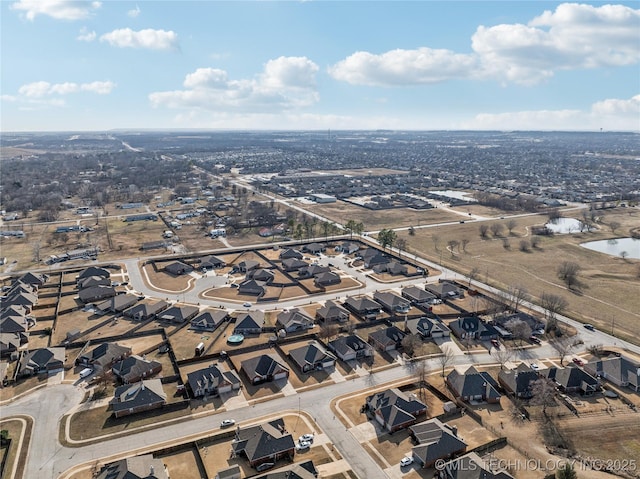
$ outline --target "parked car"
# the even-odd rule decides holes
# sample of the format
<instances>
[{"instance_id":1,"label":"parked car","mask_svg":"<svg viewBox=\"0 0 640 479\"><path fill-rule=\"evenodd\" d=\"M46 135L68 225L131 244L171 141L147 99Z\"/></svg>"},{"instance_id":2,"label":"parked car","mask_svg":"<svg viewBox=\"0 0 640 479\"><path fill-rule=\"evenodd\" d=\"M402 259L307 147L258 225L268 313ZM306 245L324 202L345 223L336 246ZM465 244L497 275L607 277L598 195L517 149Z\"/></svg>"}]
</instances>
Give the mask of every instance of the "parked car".
<instances>
[{"instance_id":1,"label":"parked car","mask_svg":"<svg viewBox=\"0 0 640 479\"><path fill-rule=\"evenodd\" d=\"M235 420L233 419L225 419L220 423L220 427L222 428L229 427L235 424Z\"/></svg>"},{"instance_id":2,"label":"parked car","mask_svg":"<svg viewBox=\"0 0 640 479\"><path fill-rule=\"evenodd\" d=\"M541 344L541 340L535 336L534 337L533 335L529 337L529 341L535 344Z\"/></svg>"},{"instance_id":3,"label":"parked car","mask_svg":"<svg viewBox=\"0 0 640 479\"><path fill-rule=\"evenodd\" d=\"M271 468L275 465L275 463L269 462L267 463L263 463L259 465L256 467L256 471L261 472Z\"/></svg>"},{"instance_id":4,"label":"parked car","mask_svg":"<svg viewBox=\"0 0 640 479\"><path fill-rule=\"evenodd\" d=\"M299 442L313 442L314 438L314 435L312 434L305 434L301 436L300 435Z\"/></svg>"},{"instance_id":5,"label":"parked car","mask_svg":"<svg viewBox=\"0 0 640 479\"><path fill-rule=\"evenodd\" d=\"M296 451L302 451L310 448L311 444L310 442L306 441L299 441L295 446Z\"/></svg>"},{"instance_id":6,"label":"parked car","mask_svg":"<svg viewBox=\"0 0 640 479\"><path fill-rule=\"evenodd\" d=\"M414 462L413 457L411 456L405 456L402 460L401 458L400 465L401 467L405 467L408 466Z\"/></svg>"},{"instance_id":7,"label":"parked car","mask_svg":"<svg viewBox=\"0 0 640 479\"><path fill-rule=\"evenodd\" d=\"M572 360L575 364L579 366L583 366L584 365L584 361L582 359L575 357L577 358L573 358L573 360Z\"/></svg>"},{"instance_id":8,"label":"parked car","mask_svg":"<svg viewBox=\"0 0 640 479\"><path fill-rule=\"evenodd\" d=\"M584 327L585 328L591 331L595 331L595 327L593 325L589 324L585 324Z\"/></svg>"},{"instance_id":9,"label":"parked car","mask_svg":"<svg viewBox=\"0 0 640 479\"><path fill-rule=\"evenodd\" d=\"M537 371L541 368L540 367L538 364L534 363L531 363L533 364L530 364L530 368L535 371Z\"/></svg>"},{"instance_id":10,"label":"parked car","mask_svg":"<svg viewBox=\"0 0 640 479\"><path fill-rule=\"evenodd\" d=\"M492 338L491 343L496 349L500 349L500 344L497 339L493 339Z\"/></svg>"},{"instance_id":11,"label":"parked car","mask_svg":"<svg viewBox=\"0 0 640 479\"><path fill-rule=\"evenodd\" d=\"M249 308L252 306L250 302L246 302L242 305L244 306L242 307Z\"/></svg>"}]
</instances>

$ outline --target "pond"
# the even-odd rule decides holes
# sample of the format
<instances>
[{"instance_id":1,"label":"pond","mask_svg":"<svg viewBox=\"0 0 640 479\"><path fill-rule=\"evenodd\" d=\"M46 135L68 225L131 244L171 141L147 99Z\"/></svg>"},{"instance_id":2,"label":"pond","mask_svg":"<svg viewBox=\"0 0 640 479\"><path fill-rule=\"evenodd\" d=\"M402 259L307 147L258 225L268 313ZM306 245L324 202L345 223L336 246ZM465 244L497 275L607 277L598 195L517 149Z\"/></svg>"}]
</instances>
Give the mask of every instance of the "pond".
<instances>
[{"instance_id":1,"label":"pond","mask_svg":"<svg viewBox=\"0 0 640 479\"><path fill-rule=\"evenodd\" d=\"M443 190L439 191L428 191L433 194L447 197L466 201L471 202L477 202L477 200L471 196L467 192L454 190Z\"/></svg>"},{"instance_id":2,"label":"pond","mask_svg":"<svg viewBox=\"0 0 640 479\"><path fill-rule=\"evenodd\" d=\"M627 258L640 259L640 239L628 237L623 238L619 238L582 243L581 246L591 250L607 254L613 256L620 257L621 253L625 252Z\"/></svg>"},{"instance_id":3,"label":"pond","mask_svg":"<svg viewBox=\"0 0 640 479\"><path fill-rule=\"evenodd\" d=\"M544 225L555 234L562 234L577 233L581 232L582 222L576 219L572 218L559 218L549 222Z\"/></svg>"}]
</instances>

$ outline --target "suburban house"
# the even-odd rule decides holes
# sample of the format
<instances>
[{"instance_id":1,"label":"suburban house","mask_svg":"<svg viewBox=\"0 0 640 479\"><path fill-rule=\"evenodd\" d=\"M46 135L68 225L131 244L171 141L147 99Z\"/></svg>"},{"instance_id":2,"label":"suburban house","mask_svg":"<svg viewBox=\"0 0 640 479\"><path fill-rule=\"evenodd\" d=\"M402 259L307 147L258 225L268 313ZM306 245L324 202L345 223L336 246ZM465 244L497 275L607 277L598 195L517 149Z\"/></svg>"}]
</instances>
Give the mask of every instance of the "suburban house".
<instances>
[{"instance_id":1,"label":"suburban house","mask_svg":"<svg viewBox=\"0 0 640 479\"><path fill-rule=\"evenodd\" d=\"M316 274L314 277L314 285L319 288L323 288L329 286L341 283L341 276L334 272L326 272L324 273Z\"/></svg>"},{"instance_id":2,"label":"suburban house","mask_svg":"<svg viewBox=\"0 0 640 479\"><path fill-rule=\"evenodd\" d=\"M152 454L131 457L114 462L103 466L98 473L95 479L169 479L169 475L164 464L161 459L154 459Z\"/></svg>"},{"instance_id":3,"label":"suburban house","mask_svg":"<svg viewBox=\"0 0 640 479\"><path fill-rule=\"evenodd\" d=\"M131 355L116 363L112 366L112 370L115 376L121 380L123 384L131 384L159 373L162 369L162 364L156 361L149 361L137 355Z\"/></svg>"},{"instance_id":4,"label":"suburban house","mask_svg":"<svg viewBox=\"0 0 640 479\"><path fill-rule=\"evenodd\" d=\"M425 290L433 294L439 299L455 299L464 297L464 291L460 288L454 284L446 281L442 281L437 283L427 283L425 286Z\"/></svg>"},{"instance_id":5,"label":"suburban house","mask_svg":"<svg viewBox=\"0 0 640 479\"><path fill-rule=\"evenodd\" d=\"M302 260L303 258L303 254L299 251L295 249L289 248L282 250L279 255L279 259L284 260L282 261L289 259L295 259Z\"/></svg>"},{"instance_id":6,"label":"suburban house","mask_svg":"<svg viewBox=\"0 0 640 479\"><path fill-rule=\"evenodd\" d=\"M585 395L590 395L597 391L599 387L598 379L594 377L584 370L580 368L571 365L563 368L553 367L540 371L540 375L554 381L560 391L567 393L579 393Z\"/></svg>"},{"instance_id":7,"label":"suburban house","mask_svg":"<svg viewBox=\"0 0 640 479\"><path fill-rule=\"evenodd\" d=\"M336 357L327 352L324 346L316 340L312 340L307 344L301 347L291 350L288 354L292 361L298 366L302 373L306 373L314 370L329 369L335 366Z\"/></svg>"},{"instance_id":8,"label":"suburban house","mask_svg":"<svg viewBox=\"0 0 640 479\"><path fill-rule=\"evenodd\" d=\"M225 261L215 256L212 255L201 258L199 263L199 267L202 271L206 271L213 270L225 267L226 265Z\"/></svg>"},{"instance_id":9,"label":"suburban house","mask_svg":"<svg viewBox=\"0 0 640 479\"><path fill-rule=\"evenodd\" d=\"M486 463L475 451L452 460L442 465L442 469L438 472L440 479L514 479L514 477L503 470L493 470L491 463Z\"/></svg>"},{"instance_id":10,"label":"suburban house","mask_svg":"<svg viewBox=\"0 0 640 479\"><path fill-rule=\"evenodd\" d=\"M295 450L295 444L292 435L286 431L283 419L280 418L263 424L237 429L235 439L232 443L232 456L242 455L246 457L250 465L255 468L261 464L266 463L275 463L280 459L286 459L293 461Z\"/></svg>"},{"instance_id":11,"label":"suburban house","mask_svg":"<svg viewBox=\"0 0 640 479\"><path fill-rule=\"evenodd\" d=\"M7 316L0 319L0 331L4 334L12 335L11 337L5 338L8 340L14 336L19 338L20 345L28 343L29 334L28 329L32 324L28 317L15 315L16 316ZM36 323L34 319L32 323ZM13 342L12 338L10 342Z\"/></svg>"},{"instance_id":12,"label":"suburban house","mask_svg":"<svg viewBox=\"0 0 640 479\"><path fill-rule=\"evenodd\" d=\"M288 378L289 373L289 369L273 355L269 354L263 354L241 361L241 369L253 385Z\"/></svg>"},{"instance_id":13,"label":"suburban house","mask_svg":"<svg viewBox=\"0 0 640 479\"><path fill-rule=\"evenodd\" d=\"M31 351L24 354L20 361L19 368L19 376L28 376L46 373L56 373L64 370L65 354L65 347L51 347L49 348L42 348Z\"/></svg>"},{"instance_id":14,"label":"suburban house","mask_svg":"<svg viewBox=\"0 0 640 479\"><path fill-rule=\"evenodd\" d=\"M238 464L235 464L225 469L218 470L216 474L215 479L242 479L242 470Z\"/></svg>"},{"instance_id":15,"label":"suburban house","mask_svg":"<svg viewBox=\"0 0 640 479\"><path fill-rule=\"evenodd\" d=\"M138 321L144 321L155 318L158 314L168 308L170 304L165 301L161 300L154 303L142 302L124 311L124 316L130 319Z\"/></svg>"},{"instance_id":16,"label":"suburban house","mask_svg":"<svg viewBox=\"0 0 640 479\"><path fill-rule=\"evenodd\" d=\"M482 321L478 316L468 316L460 318L449 323L449 326L451 330L458 338L463 339L469 338L484 341L495 339L498 339L499 334L495 327Z\"/></svg>"},{"instance_id":17,"label":"suburban house","mask_svg":"<svg viewBox=\"0 0 640 479\"><path fill-rule=\"evenodd\" d=\"M171 275L178 276L190 273L194 270L192 266L180 261L176 261L168 264L164 266L163 270Z\"/></svg>"},{"instance_id":18,"label":"suburban house","mask_svg":"<svg viewBox=\"0 0 640 479\"><path fill-rule=\"evenodd\" d=\"M117 418L141 412L160 408L166 404L166 394L163 389L162 384L160 379L150 379L131 384L127 384L117 387L114 393L114 397L110 403L114 416Z\"/></svg>"},{"instance_id":19,"label":"suburban house","mask_svg":"<svg viewBox=\"0 0 640 479\"><path fill-rule=\"evenodd\" d=\"M374 273L380 274L383 273L387 273L393 276L403 275L408 276L408 268L405 264L395 261L388 261L390 262L375 265L372 269L373 269Z\"/></svg>"},{"instance_id":20,"label":"suburban house","mask_svg":"<svg viewBox=\"0 0 640 479\"><path fill-rule=\"evenodd\" d=\"M357 297L350 296L345 302L344 305L350 311L364 319L369 320L375 319L381 313L381 305L375 301L365 296Z\"/></svg>"},{"instance_id":21,"label":"suburban house","mask_svg":"<svg viewBox=\"0 0 640 479\"><path fill-rule=\"evenodd\" d=\"M99 373L107 370L112 367L115 362L120 361L132 354L132 350L130 347L122 346L114 342L106 342L98 345L90 351L83 353L76 358L76 364L82 366L91 366Z\"/></svg>"},{"instance_id":22,"label":"suburban house","mask_svg":"<svg viewBox=\"0 0 640 479\"><path fill-rule=\"evenodd\" d=\"M190 320L190 329L202 331L214 331L220 324L229 319L228 311L224 309L218 310L205 310Z\"/></svg>"},{"instance_id":23,"label":"suburban house","mask_svg":"<svg viewBox=\"0 0 640 479\"><path fill-rule=\"evenodd\" d=\"M187 381L194 397L201 397L207 395L218 396L219 394L229 392L233 390L239 390L241 387L241 381L237 374L233 371L223 371L217 364L213 364L205 368L187 374Z\"/></svg>"},{"instance_id":24,"label":"suburban house","mask_svg":"<svg viewBox=\"0 0 640 479\"><path fill-rule=\"evenodd\" d=\"M456 368L448 374L446 378L446 382L456 399L468 402L478 402L499 403L501 396L497 389L498 385L488 372L478 372L472 365L464 373L460 373Z\"/></svg>"},{"instance_id":25,"label":"suburban house","mask_svg":"<svg viewBox=\"0 0 640 479\"><path fill-rule=\"evenodd\" d=\"M0 357L9 356L20 348L21 344L21 336L17 333L10 333L0 332Z\"/></svg>"},{"instance_id":26,"label":"suburban house","mask_svg":"<svg viewBox=\"0 0 640 479\"><path fill-rule=\"evenodd\" d=\"M346 241L341 244L336 246L334 251L342 252L346 254L350 254L354 253L360 249L360 247L359 243L350 241Z\"/></svg>"},{"instance_id":27,"label":"suburban house","mask_svg":"<svg viewBox=\"0 0 640 479\"><path fill-rule=\"evenodd\" d=\"M329 350L336 354L341 359L345 361L373 356L373 347L367 343L358 336L353 334L347 336L343 336L333 340L328 343Z\"/></svg>"},{"instance_id":28,"label":"suburban house","mask_svg":"<svg viewBox=\"0 0 640 479\"><path fill-rule=\"evenodd\" d=\"M390 351L400 349L402 348L402 340L407 335L395 326L380 329L370 333L368 337L368 343L380 351Z\"/></svg>"},{"instance_id":29,"label":"suburban house","mask_svg":"<svg viewBox=\"0 0 640 479\"><path fill-rule=\"evenodd\" d=\"M29 285L33 286L36 291L43 285L48 281L49 277L48 275L28 272L18 278L16 281Z\"/></svg>"},{"instance_id":30,"label":"suburban house","mask_svg":"<svg viewBox=\"0 0 640 479\"><path fill-rule=\"evenodd\" d=\"M254 334L260 334L265 321L264 314L262 311L252 311L248 312L243 312L238 315L235 322L235 326L233 332L235 334L241 334L245 335Z\"/></svg>"},{"instance_id":31,"label":"suburban house","mask_svg":"<svg viewBox=\"0 0 640 479\"><path fill-rule=\"evenodd\" d=\"M276 323L276 327L278 330L283 329L288 333L299 331L305 331L314 327L314 319L305 312L297 308L283 311L277 315Z\"/></svg>"},{"instance_id":32,"label":"suburban house","mask_svg":"<svg viewBox=\"0 0 640 479\"><path fill-rule=\"evenodd\" d=\"M637 392L640 392L640 363L632 361L624 356L612 357L589 362L584 366L584 370L593 376L603 378L620 387L627 387Z\"/></svg>"},{"instance_id":33,"label":"suburban house","mask_svg":"<svg viewBox=\"0 0 640 479\"><path fill-rule=\"evenodd\" d=\"M340 305L331 300L327 300L323 307L319 308L316 312L316 319L323 322L345 322L349 320L350 313L344 308Z\"/></svg>"},{"instance_id":34,"label":"suburban house","mask_svg":"<svg viewBox=\"0 0 640 479\"><path fill-rule=\"evenodd\" d=\"M439 460L447 460L456 455L462 454L466 451L467 445L457 434L457 429L442 423L439 419L435 418L414 425L409 428L412 439L416 445L412 448L412 455L415 461L420 464L423 468L430 468Z\"/></svg>"},{"instance_id":35,"label":"suburban house","mask_svg":"<svg viewBox=\"0 0 640 479\"><path fill-rule=\"evenodd\" d=\"M247 272L246 277L248 279L252 279L263 283L268 284L272 282L275 276L274 272L268 269L261 268L255 269Z\"/></svg>"},{"instance_id":36,"label":"suburban house","mask_svg":"<svg viewBox=\"0 0 640 479\"><path fill-rule=\"evenodd\" d=\"M388 263L391 260L389 256L378 250L374 248L368 248L357 255L362 259L364 264L365 268L372 268L377 265L380 265Z\"/></svg>"},{"instance_id":37,"label":"suburban house","mask_svg":"<svg viewBox=\"0 0 640 479\"><path fill-rule=\"evenodd\" d=\"M298 272L298 278L302 279L307 278L316 277L322 274L328 273L332 270L328 266L324 266L317 264L312 264L302 268Z\"/></svg>"},{"instance_id":38,"label":"suburban house","mask_svg":"<svg viewBox=\"0 0 640 479\"><path fill-rule=\"evenodd\" d=\"M95 307L96 314L103 315L109 312L114 313L120 313L134 305L139 301L138 297L131 294L120 294L99 303Z\"/></svg>"},{"instance_id":39,"label":"suburban house","mask_svg":"<svg viewBox=\"0 0 640 479\"><path fill-rule=\"evenodd\" d=\"M282 267L284 271L288 272L297 271L308 266L308 263L300 259L296 258L288 258L282 261Z\"/></svg>"},{"instance_id":40,"label":"suburban house","mask_svg":"<svg viewBox=\"0 0 640 479\"><path fill-rule=\"evenodd\" d=\"M316 479L319 474L311 459L304 462L293 463L280 468L257 476L253 476L252 479Z\"/></svg>"},{"instance_id":41,"label":"suburban house","mask_svg":"<svg viewBox=\"0 0 640 479\"><path fill-rule=\"evenodd\" d=\"M385 311L393 315L400 314L407 314L411 308L411 305L409 301L391 292L374 292L373 299L383 307Z\"/></svg>"},{"instance_id":42,"label":"suburban house","mask_svg":"<svg viewBox=\"0 0 640 479\"><path fill-rule=\"evenodd\" d=\"M368 396L365 403L366 410L370 412L381 426L388 432L392 433L398 430L408 427L416 422L416 418L422 414L426 414L427 406L412 395L408 395L396 388L391 388L384 391Z\"/></svg>"},{"instance_id":43,"label":"suburban house","mask_svg":"<svg viewBox=\"0 0 640 479\"><path fill-rule=\"evenodd\" d=\"M260 266L260 262L253 260L245 260L238 263L238 265L233 268L232 267L232 272L234 272L238 271L242 273L246 273L251 270L256 269Z\"/></svg>"},{"instance_id":44,"label":"suburban house","mask_svg":"<svg viewBox=\"0 0 640 479\"><path fill-rule=\"evenodd\" d=\"M248 279L239 284L238 289L238 293L242 295L249 295L261 297L265 294L265 289L266 283L261 281L257 281L254 279Z\"/></svg>"},{"instance_id":45,"label":"suburban house","mask_svg":"<svg viewBox=\"0 0 640 479\"><path fill-rule=\"evenodd\" d=\"M157 319L162 320L169 321L177 323L184 323L192 319L198 314L199 310L198 306L186 305L178 305L176 304L159 313L157 316Z\"/></svg>"},{"instance_id":46,"label":"suburban house","mask_svg":"<svg viewBox=\"0 0 640 479\"><path fill-rule=\"evenodd\" d=\"M89 277L93 277L110 278L111 273L107 269L95 266L91 266L84 269L79 273L77 277L77 281L79 282L84 279Z\"/></svg>"},{"instance_id":47,"label":"suburban house","mask_svg":"<svg viewBox=\"0 0 640 479\"><path fill-rule=\"evenodd\" d=\"M84 303L92 303L96 301L104 300L104 299L116 296L116 292L115 288L111 286L101 285L97 285L86 288L79 291L79 299Z\"/></svg>"},{"instance_id":48,"label":"suburban house","mask_svg":"<svg viewBox=\"0 0 640 479\"><path fill-rule=\"evenodd\" d=\"M408 300L413 304L419 306L426 306L431 304L434 299L437 299L433 293L429 292L424 289L417 286L409 286L402 289L401 295Z\"/></svg>"},{"instance_id":49,"label":"suburban house","mask_svg":"<svg viewBox=\"0 0 640 479\"><path fill-rule=\"evenodd\" d=\"M527 399L532 397L531 383L539 379L538 373L529 366L524 363L520 363L514 370L501 370L498 375L498 381L504 390L518 398Z\"/></svg>"},{"instance_id":50,"label":"suburban house","mask_svg":"<svg viewBox=\"0 0 640 479\"><path fill-rule=\"evenodd\" d=\"M446 337L450 336L450 329L443 323L434 319L426 317L408 319L405 323L405 331L411 334L420 335L423 339L430 338Z\"/></svg>"},{"instance_id":51,"label":"suburban house","mask_svg":"<svg viewBox=\"0 0 640 479\"><path fill-rule=\"evenodd\" d=\"M325 251L326 247L318 243L310 243L312 244L304 245L301 251L316 255Z\"/></svg>"},{"instance_id":52,"label":"suburban house","mask_svg":"<svg viewBox=\"0 0 640 479\"><path fill-rule=\"evenodd\" d=\"M87 289L87 288L95 286L111 286L111 281L109 277L92 276L86 277L78 280L77 285L79 290Z\"/></svg>"}]
</instances>

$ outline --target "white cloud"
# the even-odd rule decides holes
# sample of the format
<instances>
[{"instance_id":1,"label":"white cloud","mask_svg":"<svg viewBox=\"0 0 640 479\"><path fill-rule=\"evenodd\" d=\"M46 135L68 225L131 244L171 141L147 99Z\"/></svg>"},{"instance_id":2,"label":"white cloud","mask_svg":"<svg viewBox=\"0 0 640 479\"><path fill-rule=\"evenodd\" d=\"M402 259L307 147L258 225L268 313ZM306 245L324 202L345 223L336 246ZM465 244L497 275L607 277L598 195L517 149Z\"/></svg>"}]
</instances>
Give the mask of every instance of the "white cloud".
<instances>
[{"instance_id":1,"label":"white cloud","mask_svg":"<svg viewBox=\"0 0 640 479\"><path fill-rule=\"evenodd\" d=\"M345 81L352 84L377 85L409 85L437 83L451 79L471 76L477 67L477 59L471 55L457 54L449 50L424 48L413 50L405 50L397 49L378 55L365 52L357 52L329 68L329 73L336 79Z\"/></svg>"},{"instance_id":2,"label":"white cloud","mask_svg":"<svg viewBox=\"0 0 640 479\"><path fill-rule=\"evenodd\" d=\"M78 20L85 19L91 16L96 9L100 8L102 2L98 1L66 0L20 0L10 5L11 9L25 12L24 15L27 19L33 21L37 15L45 15L55 19L66 20Z\"/></svg>"},{"instance_id":3,"label":"white cloud","mask_svg":"<svg viewBox=\"0 0 640 479\"><path fill-rule=\"evenodd\" d=\"M83 27L80 31L79 35L76 38L77 40L87 42L92 42L96 39L96 35L97 36L95 31L90 31L85 27Z\"/></svg>"},{"instance_id":4,"label":"white cloud","mask_svg":"<svg viewBox=\"0 0 640 479\"><path fill-rule=\"evenodd\" d=\"M132 30L128 28L114 30L114 31L104 34L100 37L100 41L106 42L113 46L124 48L140 48L156 50L175 50L178 46L178 37L176 33L171 31L148 29L137 31Z\"/></svg>"},{"instance_id":5,"label":"white cloud","mask_svg":"<svg viewBox=\"0 0 640 479\"><path fill-rule=\"evenodd\" d=\"M602 128L606 130L615 130L636 131L640 130L640 94L628 99L608 99L594 103L588 111L578 110L541 110L495 113L482 113L475 116L472 120L463 122L458 127L464 129L495 130L598 130Z\"/></svg>"},{"instance_id":6,"label":"white cloud","mask_svg":"<svg viewBox=\"0 0 640 479\"><path fill-rule=\"evenodd\" d=\"M502 82L511 82L527 85L537 84L553 76L557 71L631 65L640 62L638 35L640 28L640 11L624 5L608 5L598 6L565 3L558 6L554 12L547 11L531 20L528 24L501 24L493 26L479 26L471 39L472 53L458 53L448 50L437 50L425 47L411 50L398 49L379 54L362 51L356 52L329 68L329 72L334 78L351 84L393 86L427 84L462 78L473 79L495 79Z\"/></svg>"},{"instance_id":7,"label":"white cloud","mask_svg":"<svg viewBox=\"0 0 640 479\"><path fill-rule=\"evenodd\" d=\"M141 10L137 4L135 8L136 9L132 9L127 12L127 15L132 18L137 18L141 12Z\"/></svg>"},{"instance_id":8,"label":"white cloud","mask_svg":"<svg viewBox=\"0 0 640 479\"><path fill-rule=\"evenodd\" d=\"M282 111L309 106L316 103L319 99L315 86L315 76L319 67L305 57L281 57L267 62L263 72L252 79L230 80L226 71L212 68L200 68L192 73L187 74L183 83L185 90L154 92L148 96L153 107L160 107L221 112L226 111L260 113Z\"/></svg>"},{"instance_id":9,"label":"white cloud","mask_svg":"<svg viewBox=\"0 0 640 479\"><path fill-rule=\"evenodd\" d=\"M23 85L18 90L19 96L26 99L41 98L54 95L66 95L83 91L91 92L102 95L110 93L115 87L115 83L108 81L97 81L89 83L84 83L80 84L71 82L52 84L45 81L39 81Z\"/></svg>"}]
</instances>

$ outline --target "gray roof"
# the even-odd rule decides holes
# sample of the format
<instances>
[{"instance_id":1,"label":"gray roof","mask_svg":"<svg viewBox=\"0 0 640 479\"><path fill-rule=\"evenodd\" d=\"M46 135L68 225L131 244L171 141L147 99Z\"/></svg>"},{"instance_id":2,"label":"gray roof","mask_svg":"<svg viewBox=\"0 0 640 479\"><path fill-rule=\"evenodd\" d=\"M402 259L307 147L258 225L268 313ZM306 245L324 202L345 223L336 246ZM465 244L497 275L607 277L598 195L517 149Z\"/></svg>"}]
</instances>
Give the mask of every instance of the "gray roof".
<instances>
[{"instance_id":1,"label":"gray roof","mask_svg":"<svg viewBox=\"0 0 640 479\"><path fill-rule=\"evenodd\" d=\"M286 430L282 419L278 419L265 423L247 428L239 429L236 433L236 442L232 446L235 453L244 453L248 459L252 462L291 450L295 450L295 446L293 438Z\"/></svg>"},{"instance_id":2,"label":"gray roof","mask_svg":"<svg viewBox=\"0 0 640 479\"><path fill-rule=\"evenodd\" d=\"M203 388L208 390L217 389L222 385L230 384L232 385L240 383L240 379L236 373L232 371L223 371L218 365L212 364L210 366L187 374L187 381L190 386L192 391L196 391Z\"/></svg>"},{"instance_id":3,"label":"gray roof","mask_svg":"<svg viewBox=\"0 0 640 479\"><path fill-rule=\"evenodd\" d=\"M131 384L120 386L115 389L113 400L111 402L112 409L115 413L133 408L149 405L157 405L166 403L166 394L163 389L162 384L160 379L150 379Z\"/></svg>"},{"instance_id":4,"label":"gray roof","mask_svg":"<svg viewBox=\"0 0 640 479\"><path fill-rule=\"evenodd\" d=\"M627 383L635 388L640 387L640 363L632 361L624 356L619 357L612 357L590 362L585 365L585 368L590 374L603 376L607 379L616 381L623 384Z\"/></svg>"},{"instance_id":5,"label":"gray roof","mask_svg":"<svg viewBox=\"0 0 640 479\"><path fill-rule=\"evenodd\" d=\"M98 474L96 479L169 479L168 475L165 471L165 466L161 459L154 459L152 453L147 455L137 456L124 459L105 465Z\"/></svg>"},{"instance_id":6,"label":"gray roof","mask_svg":"<svg viewBox=\"0 0 640 479\"><path fill-rule=\"evenodd\" d=\"M522 363L512 370L501 370L498 375L500 383L511 392L521 397L531 397L531 382L536 381L539 377L537 372L533 370L527 365Z\"/></svg>"},{"instance_id":7,"label":"gray roof","mask_svg":"<svg viewBox=\"0 0 640 479\"><path fill-rule=\"evenodd\" d=\"M271 354L263 354L261 355L244 360L241 364L241 369L246 373L249 378L253 378L255 376L267 377L273 375L277 369L283 369L288 371L288 367Z\"/></svg>"},{"instance_id":8,"label":"gray roof","mask_svg":"<svg viewBox=\"0 0 640 479\"><path fill-rule=\"evenodd\" d=\"M264 324L264 313L261 311L251 311L249 312L243 312L238 315L235 323L234 330L261 329Z\"/></svg>"},{"instance_id":9,"label":"gray roof","mask_svg":"<svg viewBox=\"0 0 640 479\"><path fill-rule=\"evenodd\" d=\"M466 449L467 444L460 438L448 427L436 418L434 418L410 427L411 434L416 438L418 445L412 448L413 455L417 457L424 464L432 463L438 459L450 457L453 453L458 453Z\"/></svg>"},{"instance_id":10,"label":"gray roof","mask_svg":"<svg viewBox=\"0 0 640 479\"><path fill-rule=\"evenodd\" d=\"M197 306L187 305L175 305L168 308L157 315L158 319L181 323L189 320L195 316L199 312L199 308Z\"/></svg>"},{"instance_id":11,"label":"gray roof","mask_svg":"<svg viewBox=\"0 0 640 479\"><path fill-rule=\"evenodd\" d=\"M224 321L228 318L228 311L221 309L219 310L207 310L203 311L192 319L190 323L191 324L190 328L193 329L209 330L213 331L215 329Z\"/></svg>"},{"instance_id":12,"label":"gray roof","mask_svg":"<svg viewBox=\"0 0 640 479\"><path fill-rule=\"evenodd\" d=\"M375 301L365 296L359 297L350 297L344 302L345 306L349 307L355 311L378 311L381 309L381 305Z\"/></svg>"},{"instance_id":13,"label":"gray roof","mask_svg":"<svg viewBox=\"0 0 640 479\"><path fill-rule=\"evenodd\" d=\"M493 472L477 453L472 452L448 462L444 464L444 470L447 474L447 479L515 479L511 475L503 471L499 471Z\"/></svg>"},{"instance_id":14,"label":"gray roof","mask_svg":"<svg viewBox=\"0 0 640 479\"><path fill-rule=\"evenodd\" d=\"M462 375L455 368L446 378L460 397L467 397L480 396L484 399L499 399L501 396L497 390L498 385L488 372L479 372L472 366L467 369Z\"/></svg>"},{"instance_id":15,"label":"gray roof","mask_svg":"<svg viewBox=\"0 0 640 479\"><path fill-rule=\"evenodd\" d=\"M329 354L323 346L318 341L314 340L301 347L289 351L289 355L292 359L301 369L307 366L312 366L329 361L335 361L336 359L333 355Z\"/></svg>"},{"instance_id":16,"label":"gray roof","mask_svg":"<svg viewBox=\"0 0 640 479\"><path fill-rule=\"evenodd\" d=\"M120 294L106 300L98 304L96 308L101 311L105 311L120 312L132 306L139 301L137 296L130 294Z\"/></svg>"},{"instance_id":17,"label":"gray roof","mask_svg":"<svg viewBox=\"0 0 640 479\"><path fill-rule=\"evenodd\" d=\"M435 295L429 292L422 288L415 286L409 286L402 289L402 295L413 301L418 302L427 302L433 299L435 299Z\"/></svg>"},{"instance_id":18,"label":"gray roof","mask_svg":"<svg viewBox=\"0 0 640 479\"><path fill-rule=\"evenodd\" d=\"M89 363L102 365L111 364L115 359L119 359L123 356L130 355L132 350L130 347L122 346L116 343L106 342L97 346L87 353L80 356Z\"/></svg>"},{"instance_id":19,"label":"gray roof","mask_svg":"<svg viewBox=\"0 0 640 479\"><path fill-rule=\"evenodd\" d=\"M345 308L331 300L327 300L324 306L320 308L316 311L316 315L323 319L327 319L331 320L336 319L348 319L350 314Z\"/></svg>"},{"instance_id":20,"label":"gray roof","mask_svg":"<svg viewBox=\"0 0 640 479\"><path fill-rule=\"evenodd\" d=\"M276 323L276 327L283 328L288 331L299 329L308 329L313 327L314 323L314 319L305 312L297 308L294 308L290 310L280 312L277 316Z\"/></svg>"},{"instance_id":21,"label":"gray roof","mask_svg":"<svg viewBox=\"0 0 640 479\"><path fill-rule=\"evenodd\" d=\"M335 351L340 355L343 356L350 353L350 352L365 349L372 349L372 347L358 336L354 334L350 335L344 336L335 339L329 342L329 347Z\"/></svg>"},{"instance_id":22,"label":"gray roof","mask_svg":"<svg viewBox=\"0 0 640 479\"><path fill-rule=\"evenodd\" d=\"M406 330L412 334L419 334L426 337L433 335L434 331L441 331L446 333L450 330L446 325L435 320L427 317L416 318L408 319L406 323Z\"/></svg>"},{"instance_id":23,"label":"gray roof","mask_svg":"<svg viewBox=\"0 0 640 479\"><path fill-rule=\"evenodd\" d=\"M369 334L369 338L372 339L378 343L388 346L393 345L391 344L399 345L404 337L405 337L405 333L395 326L393 326L377 330Z\"/></svg>"},{"instance_id":24,"label":"gray roof","mask_svg":"<svg viewBox=\"0 0 640 479\"><path fill-rule=\"evenodd\" d=\"M160 366L161 368L161 363L153 360L149 361L137 355L132 355L113 365L113 371L116 376L126 379L129 377L142 377L146 374L150 374Z\"/></svg>"},{"instance_id":25,"label":"gray roof","mask_svg":"<svg viewBox=\"0 0 640 479\"><path fill-rule=\"evenodd\" d=\"M140 303L124 311L124 315L131 318L138 319L146 319L151 317L162 311L168 307L170 304L162 300L152 303L145 303L147 302Z\"/></svg>"}]
</instances>

